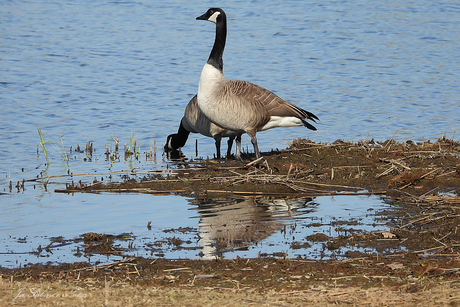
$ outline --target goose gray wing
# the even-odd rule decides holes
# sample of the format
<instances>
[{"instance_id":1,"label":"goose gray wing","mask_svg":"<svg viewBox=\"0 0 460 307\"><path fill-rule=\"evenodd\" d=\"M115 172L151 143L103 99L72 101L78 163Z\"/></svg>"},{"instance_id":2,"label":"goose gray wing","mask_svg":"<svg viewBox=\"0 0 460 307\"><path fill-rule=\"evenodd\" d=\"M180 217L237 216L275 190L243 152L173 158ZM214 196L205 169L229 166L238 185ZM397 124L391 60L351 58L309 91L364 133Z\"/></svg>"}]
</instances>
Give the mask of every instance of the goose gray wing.
<instances>
[{"instance_id":1,"label":"goose gray wing","mask_svg":"<svg viewBox=\"0 0 460 307\"><path fill-rule=\"evenodd\" d=\"M256 108L263 107L268 112L269 116L290 117L296 117L302 120L303 124L309 128L309 129L316 130L313 126L305 122L306 119L314 121L319 120L314 114L299 107L289 102L284 100L272 92L258 85L246 81L234 80L229 81L231 85L230 87L232 94L250 101L254 104L257 105Z\"/></svg>"}]
</instances>

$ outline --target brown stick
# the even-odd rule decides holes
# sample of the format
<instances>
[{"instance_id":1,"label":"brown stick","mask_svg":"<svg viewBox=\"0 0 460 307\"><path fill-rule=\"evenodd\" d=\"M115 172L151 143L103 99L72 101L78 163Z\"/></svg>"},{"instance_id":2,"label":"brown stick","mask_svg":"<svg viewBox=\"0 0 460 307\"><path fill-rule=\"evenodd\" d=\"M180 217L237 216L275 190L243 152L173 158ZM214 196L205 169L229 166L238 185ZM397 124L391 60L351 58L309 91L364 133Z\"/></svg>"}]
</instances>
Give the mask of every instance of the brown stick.
<instances>
[{"instance_id":1,"label":"brown stick","mask_svg":"<svg viewBox=\"0 0 460 307\"><path fill-rule=\"evenodd\" d=\"M390 138L387 144L384 149L386 153L387 152L388 152L391 146L391 142L394 137L398 131L397 129L391 138Z\"/></svg>"}]
</instances>

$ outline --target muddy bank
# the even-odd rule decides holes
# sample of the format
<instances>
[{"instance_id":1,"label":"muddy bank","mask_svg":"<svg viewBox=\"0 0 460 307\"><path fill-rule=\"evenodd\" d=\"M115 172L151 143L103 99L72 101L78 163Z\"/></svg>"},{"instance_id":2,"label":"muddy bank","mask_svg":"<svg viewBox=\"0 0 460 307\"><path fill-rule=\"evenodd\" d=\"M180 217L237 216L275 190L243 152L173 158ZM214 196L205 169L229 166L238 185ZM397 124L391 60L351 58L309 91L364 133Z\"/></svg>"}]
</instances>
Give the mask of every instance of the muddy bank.
<instances>
[{"instance_id":1,"label":"muddy bank","mask_svg":"<svg viewBox=\"0 0 460 307\"><path fill-rule=\"evenodd\" d=\"M235 306L243 304L283 306L313 304L319 306L335 304L401 306L406 305L459 305L458 288L460 284L460 196L460 147L457 141L443 140L433 143L360 142L356 144L338 141L332 144L317 144L304 140L296 140L288 149L263 154L263 159L254 164L251 156L245 156L245 162L208 160L176 161L167 171L126 174L121 182L74 183L57 192L73 193L128 192L192 195L198 200L227 195L244 195L256 200L262 195L289 198L341 194L380 194L391 205L391 210L377 212L378 217L388 226L388 231L365 232L352 221L338 221L332 225L340 235L333 237L323 233L318 233L301 240L293 240L291 248L303 248L314 242L321 242L324 252L350 246L368 248L377 251L372 253L350 251L341 259L315 261L305 257L289 258L287 254L261 255L256 259L168 260L154 255L150 258L131 257L130 245L122 249L117 242L128 238L129 234L118 235L87 233L76 239L85 244L79 252L85 255L115 253L123 260L114 262L90 264L85 262L54 265L30 265L16 269L0 269L1 305L60 305L91 306L95 304L120 306L133 305ZM179 233L195 230L178 228L169 230L171 244L178 248L184 248L177 238Z\"/></svg>"},{"instance_id":2,"label":"muddy bank","mask_svg":"<svg viewBox=\"0 0 460 307\"><path fill-rule=\"evenodd\" d=\"M446 139L416 144L412 142L398 143L391 140L379 143L373 141L354 143L337 141L332 144L316 144L307 140L297 139L286 150L264 153L260 161L253 161L251 156L245 156L245 162L230 160L176 161L169 170L150 174L126 176L124 181L120 182L69 185L63 192L71 193L82 192L134 192L158 194L171 193L192 196L196 199L206 199L228 195L242 195L256 197L271 195L288 199L302 196L311 197L322 195L333 195L380 194L391 206L391 210L377 213L379 219L388 226L390 232L364 232L355 221L338 221L331 225L341 236L330 237L323 233L307 238L307 242L293 240L291 248L302 248L311 242L323 242L323 252L329 252L347 246L370 248L384 254L402 251L424 256L433 254L451 256L460 252L460 232L458 228L460 221L460 143ZM363 257L359 252L347 253L346 257Z\"/></svg>"},{"instance_id":3,"label":"muddy bank","mask_svg":"<svg viewBox=\"0 0 460 307\"><path fill-rule=\"evenodd\" d=\"M110 191L152 193L176 193L184 195L195 195L211 196L215 194L276 195L294 196L299 194L310 195L325 195L341 192L357 193L365 191L369 193L393 196L416 196L449 192L458 195L460 184L460 146L458 142L445 139L433 143L425 142L417 144L413 142L397 143L391 140L379 143L373 141L354 143L339 141L329 144L317 144L307 140L297 139L288 149L264 153L261 161L253 162L253 156L243 156L244 162L229 160L192 160L176 161L169 170L138 175L134 174L126 175L123 182L104 183L96 180L92 183L75 183L57 192L91 192Z\"/></svg>"}]
</instances>

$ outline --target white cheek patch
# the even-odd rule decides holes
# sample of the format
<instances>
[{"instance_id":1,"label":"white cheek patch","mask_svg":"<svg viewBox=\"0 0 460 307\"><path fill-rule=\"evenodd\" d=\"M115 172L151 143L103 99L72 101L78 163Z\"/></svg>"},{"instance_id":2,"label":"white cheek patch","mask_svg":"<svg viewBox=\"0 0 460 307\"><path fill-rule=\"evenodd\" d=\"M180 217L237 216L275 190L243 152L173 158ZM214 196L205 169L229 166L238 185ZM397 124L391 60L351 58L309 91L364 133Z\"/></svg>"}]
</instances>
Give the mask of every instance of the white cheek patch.
<instances>
[{"instance_id":1,"label":"white cheek patch","mask_svg":"<svg viewBox=\"0 0 460 307\"><path fill-rule=\"evenodd\" d=\"M172 141L172 137L168 137L167 143L167 147L170 149L172 149L173 148L171 144Z\"/></svg>"},{"instance_id":2,"label":"white cheek patch","mask_svg":"<svg viewBox=\"0 0 460 307\"><path fill-rule=\"evenodd\" d=\"M208 20L214 23L217 23L217 18L220 14L220 12L216 11L218 12L216 12L208 18Z\"/></svg>"}]
</instances>

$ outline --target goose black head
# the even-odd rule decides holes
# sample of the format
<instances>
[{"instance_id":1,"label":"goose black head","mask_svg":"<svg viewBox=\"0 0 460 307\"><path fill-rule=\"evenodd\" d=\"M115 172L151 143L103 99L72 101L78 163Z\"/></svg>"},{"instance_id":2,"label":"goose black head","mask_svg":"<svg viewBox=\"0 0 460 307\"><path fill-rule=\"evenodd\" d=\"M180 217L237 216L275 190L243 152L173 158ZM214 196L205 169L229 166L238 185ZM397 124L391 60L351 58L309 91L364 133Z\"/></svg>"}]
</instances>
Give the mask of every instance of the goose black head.
<instances>
[{"instance_id":1,"label":"goose black head","mask_svg":"<svg viewBox=\"0 0 460 307\"><path fill-rule=\"evenodd\" d=\"M190 131L186 130L181 120L181 123L178 130L177 134L172 134L167 137L167 140L165 146L164 145L165 150L174 150L178 149L182 147L186 144Z\"/></svg>"},{"instance_id":2,"label":"goose black head","mask_svg":"<svg viewBox=\"0 0 460 307\"><path fill-rule=\"evenodd\" d=\"M174 150L180 147L179 145L178 147L175 140L177 136L177 134L172 134L167 137L166 144L164 145L164 149L167 150Z\"/></svg>"},{"instance_id":3,"label":"goose black head","mask_svg":"<svg viewBox=\"0 0 460 307\"><path fill-rule=\"evenodd\" d=\"M209 8L206 13L196 18L196 20L207 20L217 24L220 21L226 17L225 13L222 9L218 8Z\"/></svg>"}]
</instances>

